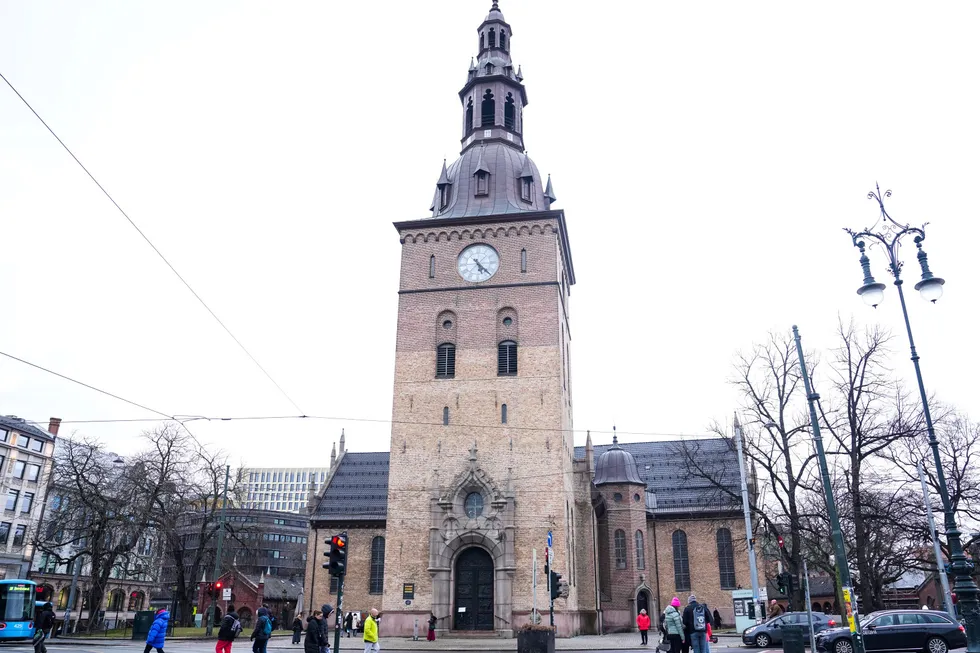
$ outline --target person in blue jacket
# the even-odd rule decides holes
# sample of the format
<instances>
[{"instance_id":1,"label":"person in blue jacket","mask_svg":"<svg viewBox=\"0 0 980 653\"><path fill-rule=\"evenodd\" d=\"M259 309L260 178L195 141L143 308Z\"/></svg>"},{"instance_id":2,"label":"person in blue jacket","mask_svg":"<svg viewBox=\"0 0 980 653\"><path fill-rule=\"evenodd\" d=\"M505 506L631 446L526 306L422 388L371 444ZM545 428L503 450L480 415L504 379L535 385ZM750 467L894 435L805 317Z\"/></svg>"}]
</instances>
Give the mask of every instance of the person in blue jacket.
<instances>
[{"instance_id":1,"label":"person in blue jacket","mask_svg":"<svg viewBox=\"0 0 980 653\"><path fill-rule=\"evenodd\" d=\"M169 612L165 609L159 609L156 613L152 624L148 633L144 653L149 653L153 647L159 653L164 653L165 640L169 619Z\"/></svg>"}]
</instances>

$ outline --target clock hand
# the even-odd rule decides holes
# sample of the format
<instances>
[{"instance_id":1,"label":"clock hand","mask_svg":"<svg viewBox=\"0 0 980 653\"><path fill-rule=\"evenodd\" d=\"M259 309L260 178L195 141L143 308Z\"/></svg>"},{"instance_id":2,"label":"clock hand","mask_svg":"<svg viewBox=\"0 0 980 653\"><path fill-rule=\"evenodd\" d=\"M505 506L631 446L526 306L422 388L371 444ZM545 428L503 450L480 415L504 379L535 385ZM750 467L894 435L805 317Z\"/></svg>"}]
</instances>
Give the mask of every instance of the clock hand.
<instances>
[{"instance_id":1,"label":"clock hand","mask_svg":"<svg viewBox=\"0 0 980 653\"><path fill-rule=\"evenodd\" d=\"M479 270L484 273L488 273L489 275L489 271L481 265L479 261L475 258L471 259L476 265Z\"/></svg>"}]
</instances>

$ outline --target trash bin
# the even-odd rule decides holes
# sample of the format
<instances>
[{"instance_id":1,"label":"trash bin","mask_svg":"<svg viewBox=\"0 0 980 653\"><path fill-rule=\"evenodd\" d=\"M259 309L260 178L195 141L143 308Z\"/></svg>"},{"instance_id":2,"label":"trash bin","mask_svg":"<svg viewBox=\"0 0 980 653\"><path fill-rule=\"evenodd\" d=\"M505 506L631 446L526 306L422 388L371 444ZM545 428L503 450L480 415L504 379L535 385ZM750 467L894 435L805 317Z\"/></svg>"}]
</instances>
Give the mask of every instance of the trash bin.
<instances>
[{"instance_id":1,"label":"trash bin","mask_svg":"<svg viewBox=\"0 0 980 653\"><path fill-rule=\"evenodd\" d=\"M154 619L155 611L136 611L133 621L132 640L138 640L145 639L148 634Z\"/></svg>"},{"instance_id":2,"label":"trash bin","mask_svg":"<svg viewBox=\"0 0 980 653\"><path fill-rule=\"evenodd\" d=\"M804 645L806 628L799 626L786 626L784 625L781 630L782 631L783 653L804 653Z\"/></svg>"}]
</instances>

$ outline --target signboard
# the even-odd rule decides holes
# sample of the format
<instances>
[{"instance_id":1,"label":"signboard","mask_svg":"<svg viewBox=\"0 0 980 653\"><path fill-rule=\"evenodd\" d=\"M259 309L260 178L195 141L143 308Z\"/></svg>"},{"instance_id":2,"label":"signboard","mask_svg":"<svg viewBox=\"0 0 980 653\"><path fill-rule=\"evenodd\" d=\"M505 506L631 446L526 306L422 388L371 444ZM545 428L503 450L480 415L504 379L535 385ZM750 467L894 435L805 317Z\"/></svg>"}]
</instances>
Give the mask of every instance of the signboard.
<instances>
[{"instance_id":1,"label":"signboard","mask_svg":"<svg viewBox=\"0 0 980 653\"><path fill-rule=\"evenodd\" d=\"M847 620L851 633L856 633L856 625L853 612L851 593L852 592L851 588L842 588L843 597L844 601Z\"/></svg>"},{"instance_id":2,"label":"signboard","mask_svg":"<svg viewBox=\"0 0 980 653\"><path fill-rule=\"evenodd\" d=\"M553 546L553 542L552 531L548 531L547 540L547 546L549 549Z\"/></svg>"},{"instance_id":3,"label":"signboard","mask_svg":"<svg viewBox=\"0 0 980 653\"><path fill-rule=\"evenodd\" d=\"M415 587L414 583L403 583L403 600L409 600L414 599L414 593Z\"/></svg>"},{"instance_id":4,"label":"signboard","mask_svg":"<svg viewBox=\"0 0 980 653\"><path fill-rule=\"evenodd\" d=\"M232 598L232 588L228 587L224 587L222 590L222 600L226 601L230 601Z\"/></svg>"},{"instance_id":5,"label":"signboard","mask_svg":"<svg viewBox=\"0 0 980 653\"><path fill-rule=\"evenodd\" d=\"M768 587L761 587L759 590L759 596L760 602L764 603L768 603Z\"/></svg>"}]
</instances>

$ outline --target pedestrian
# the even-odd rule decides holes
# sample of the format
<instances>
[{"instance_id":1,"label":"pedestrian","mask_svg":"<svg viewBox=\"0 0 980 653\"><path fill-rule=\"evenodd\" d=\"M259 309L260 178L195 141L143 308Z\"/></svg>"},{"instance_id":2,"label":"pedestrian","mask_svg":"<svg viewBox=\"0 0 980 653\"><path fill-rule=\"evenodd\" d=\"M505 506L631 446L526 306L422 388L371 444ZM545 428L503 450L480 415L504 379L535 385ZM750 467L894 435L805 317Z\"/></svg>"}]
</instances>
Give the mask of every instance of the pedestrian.
<instances>
[{"instance_id":1,"label":"pedestrian","mask_svg":"<svg viewBox=\"0 0 980 653\"><path fill-rule=\"evenodd\" d=\"M709 621L706 627L706 637L705 652L710 653L710 645L713 639L711 623Z\"/></svg>"},{"instance_id":2,"label":"pedestrian","mask_svg":"<svg viewBox=\"0 0 980 653\"><path fill-rule=\"evenodd\" d=\"M378 632L379 611L375 608L371 608L370 615L364 620L364 633L363 637L364 645L364 653L380 653L380 648Z\"/></svg>"},{"instance_id":3,"label":"pedestrian","mask_svg":"<svg viewBox=\"0 0 980 653\"><path fill-rule=\"evenodd\" d=\"M435 627L437 623L437 619L434 614L435 613L430 613L430 617L428 621L427 637L427 641L436 641Z\"/></svg>"},{"instance_id":4,"label":"pedestrian","mask_svg":"<svg viewBox=\"0 0 980 653\"><path fill-rule=\"evenodd\" d=\"M354 613L353 620L353 632L355 636L361 629L362 622L360 610Z\"/></svg>"},{"instance_id":5,"label":"pedestrian","mask_svg":"<svg viewBox=\"0 0 980 653\"><path fill-rule=\"evenodd\" d=\"M272 629L274 631L275 631L279 629L279 621L277 617L273 616L271 617Z\"/></svg>"},{"instance_id":6,"label":"pedestrian","mask_svg":"<svg viewBox=\"0 0 980 653\"><path fill-rule=\"evenodd\" d=\"M256 624L250 638L253 642L252 649L253 653L267 653L268 642L271 636L272 628L272 624L268 609L265 606L258 608Z\"/></svg>"},{"instance_id":7,"label":"pedestrian","mask_svg":"<svg viewBox=\"0 0 980 653\"><path fill-rule=\"evenodd\" d=\"M344 632L348 638L352 637L354 616L352 611L349 611L344 619Z\"/></svg>"},{"instance_id":8,"label":"pedestrian","mask_svg":"<svg viewBox=\"0 0 980 653\"><path fill-rule=\"evenodd\" d=\"M722 622L721 616L717 608L713 612L713 630L717 630L721 628Z\"/></svg>"},{"instance_id":9,"label":"pedestrian","mask_svg":"<svg viewBox=\"0 0 980 653\"><path fill-rule=\"evenodd\" d=\"M221 620L215 649L216 653L231 653L233 642L242 629L238 614L234 605L228 605L226 614Z\"/></svg>"},{"instance_id":10,"label":"pedestrian","mask_svg":"<svg viewBox=\"0 0 980 653\"><path fill-rule=\"evenodd\" d=\"M293 633L292 644L300 644L301 635L303 630L303 624L302 619L303 613L299 613L294 619L291 625L291 629Z\"/></svg>"},{"instance_id":11,"label":"pedestrian","mask_svg":"<svg viewBox=\"0 0 980 653\"><path fill-rule=\"evenodd\" d=\"M322 614L320 627L321 631L320 649L320 653L330 653L329 638L329 630L330 616L334 610L330 604L322 604L321 609Z\"/></svg>"},{"instance_id":12,"label":"pedestrian","mask_svg":"<svg viewBox=\"0 0 980 653\"><path fill-rule=\"evenodd\" d=\"M781 605L774 599L770 603L770 608L768 617L771 618L781 615L785 613L785 608Z\"/></svg>"},{"instance_id":13,"label":"pedestrian","mask_svg":"<svg viewBox=\"0 0 980 653\"><path fill-rule=\"evenodd\" d=\"M150 653L151 649L155 648L158 653L164 653L165 640L169 618L169 613L166 609L162 608L155 613L154 620L148 632L145 646L144 653Z\"/></svg>"},{"instance_id":14,"label":"pedestrian","mask_svg":"<svg viewBox=\"0 0 980 653\"><path fill-rule=\"evenodd\" d=\"M645 609L641 609L639 614L636 619L638 629L641 635L641 645L646 646L648 643L648 631L651 624L651 620Z\"/></svg>"},{"instance_id":15,"label":"pedestrian","mask_svg":"<svg viewBox=\"0 0 980 653\"><path fill-rule=\"evenodd\" d=\"M314 610L307 620L306 634L304 641L304 653L320 653L320 649L322 638L321 630L322 612L319 610Z\"/></svg>"},{"instance_id":16,"label":"pedestrian","mask_svg":"<svg viewBox=\"0 0 980 653\"><path fill-rule=\"evenodd\" d=\"M666 638L670 646L670 653L681 653L684 631L683 619L678 610L680 606L680 601L678 597L673 597L671 604L664 610L664 619Z\"/></svg>"},{"instance_id":17,"label":"pedestrian","mask_svg":"<svg viewBox=\"0 0 980 653\"><path fill-rule=\"evenodd\" d=\"M707 653L706 646L706 631L709 621L710 612L708 606L697 601L696 597L693 593L689 598L688 603L683 612L683 620L686 640L694 653Z\"/></svg>"},{"instance_id":18,"label":"pedestrian","mask_svg":"<svg viewBox=\"0 0 980 653\"><path fill-rule=\"evenodd\" d=\"M55 616L51 602L46 602L41 608L41 612L36 616L35 623L35 632L32 641L35 653L48 653L44 643L47 637L48 632L54 625Z\"/></svg>"}]
</instances>

